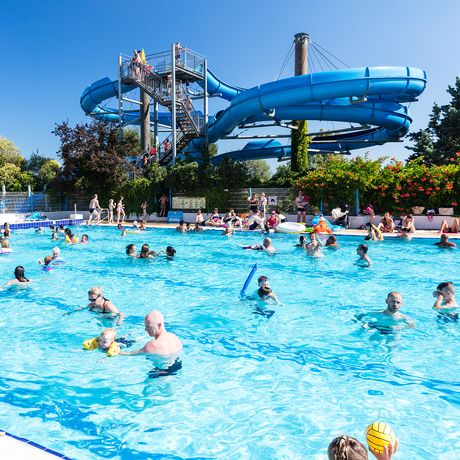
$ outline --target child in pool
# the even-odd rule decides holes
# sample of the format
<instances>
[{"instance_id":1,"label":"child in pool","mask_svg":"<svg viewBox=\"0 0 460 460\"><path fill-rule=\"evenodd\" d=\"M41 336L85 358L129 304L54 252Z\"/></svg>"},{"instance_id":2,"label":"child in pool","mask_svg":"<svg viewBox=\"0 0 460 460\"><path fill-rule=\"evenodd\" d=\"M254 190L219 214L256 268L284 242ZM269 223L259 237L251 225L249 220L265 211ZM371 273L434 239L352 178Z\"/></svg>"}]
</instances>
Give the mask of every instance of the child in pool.
<instances>
[{"instance_id":1,"label":"child in pool","mask_svg":"<svg viewBox=\"0 0 460 460\"><path fill-rule=\"evenodd\" d=\"M86 350L90 350L99 349L105 351L107 355L112 357L118 355L120 352L120 348L119 344L115 341L117 333L116 329L112 328L105 328L98 337L93 338L83 341L83 348Z\"/></svg>"},{"instance_id":2,"label":"child in pool","mask_svg":"<svg viewBox=\"0 0 460 460\"><path fill-rule=\"evenodd\" d=\"M433 292L433 295L436 299L433 309L437 310L441 314L449 317L454 319L458 319L458 305L455 299L455 289L454 285L450 282L443 282L438 285L436 291Z\"/></svg>"}]
</instances>

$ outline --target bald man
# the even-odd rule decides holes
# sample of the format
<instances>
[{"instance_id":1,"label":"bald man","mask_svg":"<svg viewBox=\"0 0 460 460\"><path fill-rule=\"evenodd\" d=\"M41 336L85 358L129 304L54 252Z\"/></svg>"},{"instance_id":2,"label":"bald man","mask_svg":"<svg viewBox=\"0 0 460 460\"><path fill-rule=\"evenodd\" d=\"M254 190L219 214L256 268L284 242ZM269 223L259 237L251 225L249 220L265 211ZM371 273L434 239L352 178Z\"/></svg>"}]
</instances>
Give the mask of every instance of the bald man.
<instances>
[{"instance_id":1,"label":"bald man","mask_svg":"<svg viewBox=\"0 0 460 460\"><path fill-rule=\"evenodd\" d=\"M119 353L125 355L138 355L142 354L147 355L154 363L156 368L151 377L156 377L162 375L169 375L174 373L182 367L179 357L179 355L182 350L182 343L176 335L170 332L166 331L164 323L164 318L161 312L155 310L147 314L144 319L145 329L149 336L155 339L146 343L143 348L129 352L125 352Z\"/></svg>"}]
</instances>

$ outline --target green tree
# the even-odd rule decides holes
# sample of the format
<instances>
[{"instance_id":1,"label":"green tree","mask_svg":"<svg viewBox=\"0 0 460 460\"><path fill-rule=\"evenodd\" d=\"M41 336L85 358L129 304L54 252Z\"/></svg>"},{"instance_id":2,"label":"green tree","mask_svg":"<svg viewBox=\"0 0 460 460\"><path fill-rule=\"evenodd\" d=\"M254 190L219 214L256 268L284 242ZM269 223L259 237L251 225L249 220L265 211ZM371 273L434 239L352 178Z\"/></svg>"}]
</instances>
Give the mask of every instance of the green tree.
<instances>
[{"instance_id":1,"label":"green tree","mask_svg":"<svg viewBox=\"0 0 460 460\"><path fill-rule=\"evenodd\" d=\"M46 190L48 186L55 181L61 171L61 165L55 160L49 159L42 164L36 178L36 182L35 187L40 190Z\"/></svg>"},{"instance_id":2,"label":"green tree","mask_svg":"<svg viewBox=\"0 0 460 460\"><path fill-rule=\"evenodd\" d=\"M57 125L53 133L59 137L61 144L57 155L63 160L63 166L59 178L58 185L61 190L72 190L76 188L81 188L91 193L98 193L101 197L101 201L105 201L107 197L127 181L128 163L126 159L127 154L132 155L133 140L127 140L120 142L118 129L115 125L98 121L94 121L89 124L78 124L74 127L69 126L68 122Z\"/></svg>"},{"instance_id":3,"label":"green tree","mask_svg":"<svg viewBox=\"0 0 460 460\"><path fill-rule=\"evenodd\" d=\"M300 175L292 170L289 162L288 164L280 165L277 168L275 174L271 178L270 183L275 187L291 187L293 183L297 178Z\"/></svg>"},{"instance_id":4,"label":"green tree","mask_svg":"<svg viewBox=\"0 0 460 460\"><path fill-rule=\"evenodd\" d=\"M441 106L435 103L432 110L428 127L417 132L409 134L409 139L413 141L414 145L406 148L414 152L409 158L409 161L419 157L423 157L423 163L439 165L448 164L455 156L456 152L460 151L460 77L457 77L454 86L449 85L447 91L451 98L448 104Z\"/></svg>"},{"instance_id":5,"label":"green tree","mask_svg":"<svg viewBox=\"0 0 460 460\"><path fill-rule=\"evenodd\" d=\"M22 172L19 166L12 163L7 163L0 167L0 184L4 182L7 191L25 191L28 185L33 185L33 178L31 174L27 172Z\"/></svg>"},{"instance_id":6,"label":"green tree","mask_svg":"<svg viewBox=\"0 0 460 460\"><path fill-rule=\"evenodd\" d=\"M13 142L8 139L4 137L0 136L0 166L10 163L16 165L20 167L24 164L25 160L20 153L19 149Z\"/></svg>"},{"instance_id":7,"label":"green tree","mask_svg":"<svg viewBox=\"0 0 460 460\"><path fill-rule=\"evenodd\" d=\"M249 181L252 186L261 186L267 183L270 179L272 175L270 168L268 164L265 160L251 160L246 162L248 169Z\"/></svg>"},{"instance_id":8,"label":"green tree","mask_svg":"<svg viewBox=\"0 0 460 460\"><path fill-rule=\"evenodd\" d=\"M305 120L294 121L294 125L298 128L292 131L291 140L291 168L293 172L301 173L307 171L308 167L308 148L312 138L308 134L308 122Z\"/></svg>"}]
</instances>

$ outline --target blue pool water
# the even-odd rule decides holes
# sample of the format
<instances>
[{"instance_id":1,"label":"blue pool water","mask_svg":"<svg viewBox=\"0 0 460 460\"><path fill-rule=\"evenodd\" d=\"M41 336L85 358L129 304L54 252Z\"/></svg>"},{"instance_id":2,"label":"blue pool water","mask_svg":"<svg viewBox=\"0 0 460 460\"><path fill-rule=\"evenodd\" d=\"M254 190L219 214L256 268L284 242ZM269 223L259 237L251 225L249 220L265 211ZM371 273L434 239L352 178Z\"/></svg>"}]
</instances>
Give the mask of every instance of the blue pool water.
<instances>
[{"instance_id":1,"label":"blue pool water","mask_svg":"<svg viewBox=\"0 0 460 460\"><path fill-rule=\"evenodd\" d=\"M341 249L324 251L323 259L308 258L302 250L294 248L296 235L274 235L273 243L279 250L275 256L240 249L240 245L261 243L259 234L241 234L229 238L212 231L201 234L179 234L169 230L149 229L146 233L120 238L118 230L81 227L77 233L89 232L91 244L68 247L59 242L67 266L45 273L36 262L51 252L50 233L39 235L30 231L14 232L11 244L15 253L0 257L0 277L7 282L16 265L22 264L34 282L29 288L0 290L0 337L2 346L0 372L0 428L28 438L79 460L181 458L324 459L331 439L343 432L363 440L365 427L375 419L391 423L400 441L400 459L459 459L460 444L460 362L458 355L460 323L441 323L432 309L432 292L440 281L459 281L459 250L438 250L432 240L407 242L392 240L370 245L369 254L376 264L370 269L357 267L355 249L361 238L339 237ZM183 368L177 375L158 379L147 378L152 366L144 356L105 358L101 352L81 350L81 341L97 335L106 324L98 315L85 311L67 314L87 304L87 289L99 284L108 298L128 316L118 333L136 339L138 348L147 341L142 317L153 308L163 311L168 328L184 342ZM383 308L386 294L395 289L402 293L405 303L401 310L416 321L416 329L385 337L364 329L354 321L355 314ZM259 264L257 275L266 274L282 303L270 319L254 313L254 303L238 300L238 293L255 261ZM124 246L130 242L147 242L157 251L171 244L178 250L175 261L127 259Z\"/></svg>"}]
</instances>

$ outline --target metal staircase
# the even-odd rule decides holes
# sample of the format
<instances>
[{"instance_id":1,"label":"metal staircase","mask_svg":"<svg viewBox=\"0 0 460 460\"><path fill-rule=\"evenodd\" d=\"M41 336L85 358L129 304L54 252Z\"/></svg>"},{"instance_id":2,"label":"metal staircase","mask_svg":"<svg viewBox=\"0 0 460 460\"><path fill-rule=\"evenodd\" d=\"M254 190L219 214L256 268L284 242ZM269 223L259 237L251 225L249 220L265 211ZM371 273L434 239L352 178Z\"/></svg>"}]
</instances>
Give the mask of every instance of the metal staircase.
<instances>
[{"instance_id":1,"label":"metal staircase","mask_svg":"<svg viewBox=\"0 0 460 460\"><path fill-rule=\"evenodd\" d=\"M180 59L176 63L176 128L180 128L176 135L176 152L182 151L189 143L193 139L201 136L204 126L204 118L202 114L195 111L190 99L182 100L183 84L200 79L200 68L196 60L192 60L190 56L196 56L188 50L182 53ZM164 59L161 64L155 65L155 54L151 61L154 65L139 64L135 63L129 58L122 61L122 83L132 84L142 89L157 102L172 111L171 66L165 65L168 61ZM172 135L169 135L166 142L161 144L159 154L159 163L163 165L169 164L173 156ZM187 67L187 62L193 62L193 69ZM167 148L163 149L166 144Z\"/></svg>"}]
</instances>

